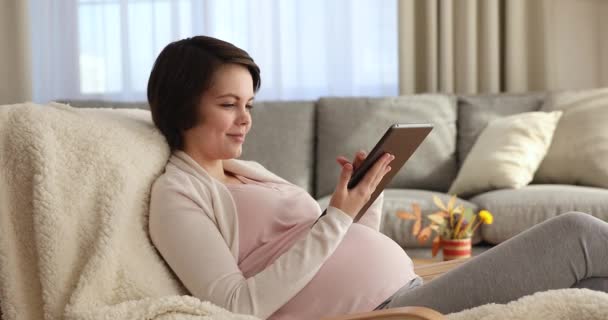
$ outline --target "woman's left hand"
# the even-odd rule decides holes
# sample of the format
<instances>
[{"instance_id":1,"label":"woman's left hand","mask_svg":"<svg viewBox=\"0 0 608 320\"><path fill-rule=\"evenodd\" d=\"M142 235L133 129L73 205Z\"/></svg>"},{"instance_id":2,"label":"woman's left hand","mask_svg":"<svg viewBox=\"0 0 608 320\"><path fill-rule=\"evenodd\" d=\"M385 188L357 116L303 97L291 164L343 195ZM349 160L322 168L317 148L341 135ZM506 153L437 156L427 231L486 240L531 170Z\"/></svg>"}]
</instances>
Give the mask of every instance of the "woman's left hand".
<instances>
[{"instance_id":1,"label":"woman's left hand","mask_svg":"<svg viewBox=\"0 0 608 320\"><path fill-rule=\"evenodd\" d=\"M367 155L365 151L361 150L360 150L356 153L354 161L352 162L353 170L355 170L360 166ZM337 156L336 161L343 167L346 163L350 163L348 159L343 156Z\"/></svg>"}]
</instances>

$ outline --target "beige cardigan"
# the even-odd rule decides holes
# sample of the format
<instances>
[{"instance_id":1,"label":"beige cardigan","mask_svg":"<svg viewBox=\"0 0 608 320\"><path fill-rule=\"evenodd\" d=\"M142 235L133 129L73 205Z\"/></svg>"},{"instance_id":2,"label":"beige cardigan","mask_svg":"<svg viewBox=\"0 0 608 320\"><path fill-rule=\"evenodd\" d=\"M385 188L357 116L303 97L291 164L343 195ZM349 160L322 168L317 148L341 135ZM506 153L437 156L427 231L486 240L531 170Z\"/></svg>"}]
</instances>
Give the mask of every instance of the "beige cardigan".
<instances>
[{"instance_id":1,"label":"beige cardigan","mask_svg":"<svg viewBox=\"0 0 608 320\"><path fill-rule=\"evenodd\" d=\"M170 158L164 174L155 181L151 193L149 226L152 242L187 289L195 296L204 301L209 301L232 312L254 315L264 320L286 303L302 289L314 276L328 257L332 254L343 238L353 221L351 217L335 207L327 207L327 214L318 220L307 236L299 240L270 266L253 277L245 278L237 265L239 249L238 222L235 204L227 188L220 182L208 174L203 168L184 152L178 150ZM256 162L232 159L224 161L224 169L255 180L292 184L272 173ZM360 222L378 230L380 219L382 197L379 198Z\"/></svg>"}]
</instances>

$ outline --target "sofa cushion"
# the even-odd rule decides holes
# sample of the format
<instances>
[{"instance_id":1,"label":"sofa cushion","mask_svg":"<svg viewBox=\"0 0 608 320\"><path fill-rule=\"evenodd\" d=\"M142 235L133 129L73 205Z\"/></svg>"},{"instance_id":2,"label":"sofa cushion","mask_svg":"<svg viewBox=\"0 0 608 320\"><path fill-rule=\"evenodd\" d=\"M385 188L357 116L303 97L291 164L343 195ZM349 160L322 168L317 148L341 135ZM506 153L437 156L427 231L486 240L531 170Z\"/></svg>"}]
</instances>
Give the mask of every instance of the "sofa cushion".
<instances>
[{"instance_id":1,"label":"sofa cushion","mask_svg":"<svg viewBox=\"0 0 608 320\"><path fill-rule=\"evenodd\" d=\"M443 193L423 190L407 189L386 189L384 193L383 211L383 215L380 228L381 232L393 240L401 246L405 248L429 247L433 246L431 240L424 244L419 244L417 240L412 234L412 228L415 220L405 220L398 217L396 212L405 211L412 213L412 204L416 203L420 205L423 226L427 226L430 222L425 216L439 211L437 207L432 200L434 194L438 197L446 204L451 197ZM471 202L457 198L457 204L461 204L477 212L478 206ZM331 194L318 200L320 206L323 210L328 206L331 196ZM481 241L481 235L478 229L473 239L475 245Z\"/></svg>"},{"instance_id":2,"label":"sofa cushion","mask_svg":"<svg viewBox=\"0 0 608 320\"><path fill-rule=\"evenodd\" d=\"M538 111L541 108L545 95L541 93L532 93L528 94L491 94L485 95L463 96L459 97L458 102L458 160L459 164L463 163L478 137L489 122L495 119L502 117L524 112Z\"/></svg>"},{"instance_id":3,"label":"sofa cushion","mask_svg":"<svg viewBox=\"0 0 608 320\"><path fill-rule=\"evenodd\" d=\"M493 120L486 126L462 165L457 176L448 193L466 197L487 191L502 188L520 188L530 183L536 170L545 156L551 142L556 125L562 113L560 110L552 112L527 112L513 115Z\"/></svg>"},{"instance_id":4,"label":"sofa cushion","mask_svg":"<svg viewBox=\"0 0 608 320\"><path fill-rule=\"evenodd\" d=\"M317 128L318 138L317 151L316 194L317 198L333 193L339 174L339 167L335 160L340 154L352 160L357 150L363 149L369 152L385 132L389 126L395 123L432 123L435 127L422 144L388 186L394 188L410 188L446 191L457 173L455 154L456 126L456 113L454 97L446 95L426 95L426 94L386 98L320 98L317 107Z\"/></svg>"},{"instance_id":5,"label":"sofa cushion","mask_svg":"<svg viewBox=\"0 0 608 320\"><path fill-rule=\"evenodd\" d=\"M252 111L252 128L243 146L242 159L253 160L258 162L274 173L295 184L307 190L309 193L313 194L314 138L315 140L314 129L315 106L313 102L301 102L291 101L289 102L256 102Z\"/></svg>"},{"instance_id":6,"label":"sofa cushion","mask_svg":"<svg viewBox=\"0 0 608 320\"><path fill-rule=\"evenodd\" d=\"M569 211L578 211L588 213L608 222L608 189L567 185L539 185L529 185L520 189L507 189L491 191L468 199L479 206L487 209L493 213L494 221L492 225L485 225L481 226L483 239L492 244L498 244L537 224L550 218Z\"/></svg>"},{"instance_id":7,"label":"sofa cushion","mask_svg":"<svg viewBox=\"0 0 608 320\"><path fill-rule=\"evenodd\" d=\"M542 183L551 183L574 184L608 188L608 131L606 127L608 123L608 88L601 89L561 92L552 94L541 109L548 111L560 110L564 113L557 126L552 143L545 158L536 172L535 181Z\"/></svg>"}]
</instances>

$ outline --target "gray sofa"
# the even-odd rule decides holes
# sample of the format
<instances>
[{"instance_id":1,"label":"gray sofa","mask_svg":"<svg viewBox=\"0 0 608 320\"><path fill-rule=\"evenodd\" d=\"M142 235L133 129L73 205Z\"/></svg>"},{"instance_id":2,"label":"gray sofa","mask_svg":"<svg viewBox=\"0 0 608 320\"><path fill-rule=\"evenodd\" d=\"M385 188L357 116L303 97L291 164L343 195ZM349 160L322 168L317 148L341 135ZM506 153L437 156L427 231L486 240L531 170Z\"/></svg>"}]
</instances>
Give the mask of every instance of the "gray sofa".
<instances>
[{"instance_id":1,"label":"gray sofa","mask_svg":"<svg viewBox=\"0 0 608 320\"><path fill-rule=\"evenodd\" d=\"M435 128L386 189L381 231L405 248L412 257L430 257L429 243L421 246L411 234L412 221L401 220L394 214L400 210L410 210L413 202L420 203L424 216L437 211L431 197L436 194L445 201L450 197L446 193L458 173L459 168L481 132L490 120L518 113L539 110L548 93L465 96L427 94L380 98L352 98L328 97L313 101L288 102L284 101L257 102L252 113L253 127L245 143L242 158L260 162L272 171L305 189L318 200L322 207L327 205L337 179L339 168L334 159L340 154L351 158L358 149L370 150L390 124L398 122L431 122ZM537 184L533 183L523 188L494 190L458 201L474 209L488 209L494 214L494 224L482 226L474 239L477 253L504 241L532 226L549 218L568 211L583 211L608 221L608 189L577 185ZM76 107L148 108L146 103L117 103L98 101L65 101Z\"/></svg>"}]
</instances>

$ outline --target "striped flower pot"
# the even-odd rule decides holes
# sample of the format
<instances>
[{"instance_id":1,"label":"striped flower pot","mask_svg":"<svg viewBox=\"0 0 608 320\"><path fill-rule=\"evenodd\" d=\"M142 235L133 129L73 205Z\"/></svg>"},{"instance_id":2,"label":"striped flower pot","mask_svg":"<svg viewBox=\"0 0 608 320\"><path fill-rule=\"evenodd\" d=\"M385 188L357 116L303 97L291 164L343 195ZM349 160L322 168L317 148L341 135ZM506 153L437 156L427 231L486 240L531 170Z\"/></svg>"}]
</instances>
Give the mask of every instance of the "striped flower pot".
<instances>
[{"instance_id":1,"label":"striped flower pot","mask_svg":"<svg viewBox=\"0 0 608 320\"><path fill-rule=\"evenodd\" d=\"M456 240L448 239L441 239L441 245L443 253L443 260L446 261L467 258L471 257L472 246L471 242L471 238L466 239L454 239Z\"/></svg>"}]
</instances>

